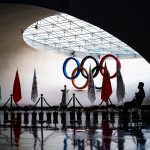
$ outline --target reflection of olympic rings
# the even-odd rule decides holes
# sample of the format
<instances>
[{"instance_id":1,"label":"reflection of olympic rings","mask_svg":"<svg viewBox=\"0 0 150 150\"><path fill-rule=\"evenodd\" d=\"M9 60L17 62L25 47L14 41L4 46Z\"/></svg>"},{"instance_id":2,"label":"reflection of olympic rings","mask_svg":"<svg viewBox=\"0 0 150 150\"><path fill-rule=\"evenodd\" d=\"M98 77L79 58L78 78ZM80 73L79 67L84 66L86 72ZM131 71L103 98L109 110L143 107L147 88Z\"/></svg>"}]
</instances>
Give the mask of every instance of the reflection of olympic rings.
<instances>
[{"instance_id":1,"label":"reflection of olympic rings","mask_svg":"<svg viewBox=\"0 0 150 150\"><path fill-rule=\"evenodd\" d=\"M104 71L102 70L104 70L103 63L106 58L111 57L115 59L119 67L120 68L121 68L121 64L119 59L116 56L109 54L107 55L105 55L101 60L99 64L98 62L95 58L91 56L87 56L84 58L83 59L81 62L81 65L80 63L76 58L72 57L67 58L64 62L63 67L63 72L65 77L72 80L72 84L73 84L75 88L80 89L86 88L88 84L88 81L86 81L86 83L81 87L76 86L75 83L74 79L78 77L81 71L82 76L87 79L88 77L88 73L86 69L84 68L84 64L87 59L93 59L96 65L93 69L92 67L92 71L93 77L94 79L98 74L99 72L99 70L102 76L104 75ZM67 65L70 60L74 60L76 62L77 66L73 71L71 77L69 77L67 73L66 68ZM115 73L111 76L109 77L112 78L116 77L116 73ZM101 89L101 87L94 87L97 89Z\"/></svg>"}]
</instances>

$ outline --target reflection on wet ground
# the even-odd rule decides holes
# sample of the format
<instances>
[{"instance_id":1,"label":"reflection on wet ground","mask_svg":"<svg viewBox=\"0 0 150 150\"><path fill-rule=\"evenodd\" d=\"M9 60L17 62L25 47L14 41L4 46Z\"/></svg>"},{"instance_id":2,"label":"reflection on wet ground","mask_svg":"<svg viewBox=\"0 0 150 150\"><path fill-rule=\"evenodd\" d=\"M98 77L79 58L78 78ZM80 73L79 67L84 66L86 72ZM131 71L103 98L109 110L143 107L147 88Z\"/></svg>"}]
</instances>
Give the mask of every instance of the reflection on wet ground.
<instances>
[{"instance_id":1,"label":"reflection on wet ground","mask_svg":"<svg viewBox=\"0 0 150 150\"><path fill-rule=\"evenodd\" d=\"M15 119L11 124L12 125L3 124L4 117L0 114L0 149L15 150L74 150L149 150L150 140L150 126L149 122L144 122L141 120L127 120L129 119L120 120L118 114L115 115L113 120L103 118L102 115L98 117L99 120L94 124L90 123L87 127L87 124L83 123L87 118L82 118L82 125L76 123L76 128L70 124L68 125L60 124L56 123L54 126L53 124L45 125L42 123L38 122L38 124L34 126L22 126L23 123ZM59 118L58 121L59 123Z\"/></svg>"}]
</instances>

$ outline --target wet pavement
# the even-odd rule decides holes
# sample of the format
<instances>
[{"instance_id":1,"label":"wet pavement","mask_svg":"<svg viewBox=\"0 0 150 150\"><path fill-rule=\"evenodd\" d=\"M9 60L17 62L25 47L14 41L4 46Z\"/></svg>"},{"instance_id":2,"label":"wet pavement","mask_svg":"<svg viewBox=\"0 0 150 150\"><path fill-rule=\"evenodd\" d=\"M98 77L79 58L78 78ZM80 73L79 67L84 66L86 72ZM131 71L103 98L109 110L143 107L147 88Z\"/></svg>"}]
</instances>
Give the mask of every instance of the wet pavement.
<instances>
[{"instance_id":1,"label":"wet pavement","mask_svg":"<svg viewBox=\"0 0 150 150\"><path fill-rule=\"evenodd\" d=\"M76 125L76 129L74 126L65 126L65 127L61 124L57 124L53 125L51 124L44 126L44 122L43 124L38 123L38 126L22 126L22 124L16 120L11 126L3 125L3 119L1 116L0 125L0 150L6 150L4 149L11 150L150 150L150 126L149 122L143 122L142 120L138 121L132 120L126 120L120 121L117 115L116 115L113 120L103 120L102 117L94 127L92 123L92 125L86 126L86 124L82 125Z\"/></svg>"}]
</instances>

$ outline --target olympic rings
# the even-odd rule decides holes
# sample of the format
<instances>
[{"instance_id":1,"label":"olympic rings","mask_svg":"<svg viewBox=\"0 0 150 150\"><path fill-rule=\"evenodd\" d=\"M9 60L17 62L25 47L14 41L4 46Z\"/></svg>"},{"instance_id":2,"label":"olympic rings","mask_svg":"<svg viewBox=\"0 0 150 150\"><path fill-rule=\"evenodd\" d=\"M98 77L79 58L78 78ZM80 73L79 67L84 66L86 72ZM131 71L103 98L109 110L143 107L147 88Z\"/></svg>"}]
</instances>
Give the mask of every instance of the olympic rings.
<instances>
[{"instance_id":1,"label":"olympic rings","mask_svg":"<svg viewBox=\"0 0 150 150\"><path fill-rule=\"evenodd\" d=\"M93 68L92 69L93 78L95 78L98 74L99 72L99 70L102 76L104 75L104 71L103 71L104 69L103 64L104 60L108 58L109 57L111 57L115 59L119 67L120 68L121 68L121 64L119 59L115 56L111 54L108 54L104 56L103 57L99 63L98 62L95 58L91 56L87 56L84 58L83 59L81 62L81 65L80 63L76 58L72 57L68 57L64 62L63 67L63 71L64 75L67 79L71 79L72 83L75 88L80 89L86 88L88 84L88 79L85 84L81 87L76 86L75 83L74 79L78 77L81 71L82 76L87 79L88 78L88 74L87 70L83 67L86 60L89 59L93 59L96 64L97 65ZM77 65L77 66L73 71L70 78L68 75L66 69L67 64L71 59L75 61ZM109 77L112 78L116 77L116 73L115 73L111 76ZM96 89L100 89L103 87L97 87L95 86Z\"/></svg>"},{"instance_id":2,"label":"olympic rings","mask_svg":"<svg viewBox=\"0 0 150 150\"><path fill-rule=\"evenodd\" d=\"M74 69L71 76L72 78L71 77L72 84L73 84L75 88L79 89L83 89L87 87L88 85L88 79L85 84L81 87L76 86L75 83L74 78L73 78L78 70L78 67ZM87 77L88 75L88 73L86 69L81 67L80 66L80 71L83 70L85 71L86 75Z\"/></svg>"},{"instance_id":3,"label":"olympic rings","mask_svg":"<svg viewBox=\"0 0 150 150\"><path fill-rule=\"evenodd\" d=\"M96 68L94 67L96 69L93 70L92 68L93 78L94 78L98 75L99 71L99 66L98 68L99 64L98 62L94 57L90 56L86 56L86 58L85 56L81 62L80 67L83 68L84 68L84 64L87 59L89 59L89 58L94 60L96 64ZM88 78L88 76L85 76L85 75L82 69L80 70L82 75L84 76L82 77ZM95 70L96 70L96 71L95 72Z\"/></svg>"},{"instance_id":4,"label":"olympic rings","mask_svg":"<svg viewBox=\"0 0 150 150\"><path fill-rule=\"evenodd\" d=\"M105 59L109 57L111 57L115 59L118 64L119 68L121 68L121 64L119 59L115 56L110 54L106 55L101 59L100 64L101 68L100 66L100 71L103 77L104 73L102 70L104 67L102 66ZM112 78L116 77L116 75L118 74L114 73L115 74L109 77Z\"/></svg>"},{"instance_id":5,"label":"olympic rings","mask_svg":"<svg viewBox=\"0 0 150 150\"><path fill-rule=\"evenodd\" d=\"M68 58L64 61L63 68L63 72L66 78L71 79L73 78L74 79L78 77L80 73L80 68L79 70L80 66L80 62L76 59L74 57L70 57ZM77 65L78 70L77 70L76 74L73 75L75 76L69 77L67 73L66 68L68 61L72 60L71 59L75 61Z\"/></svg>"}]
</instances>

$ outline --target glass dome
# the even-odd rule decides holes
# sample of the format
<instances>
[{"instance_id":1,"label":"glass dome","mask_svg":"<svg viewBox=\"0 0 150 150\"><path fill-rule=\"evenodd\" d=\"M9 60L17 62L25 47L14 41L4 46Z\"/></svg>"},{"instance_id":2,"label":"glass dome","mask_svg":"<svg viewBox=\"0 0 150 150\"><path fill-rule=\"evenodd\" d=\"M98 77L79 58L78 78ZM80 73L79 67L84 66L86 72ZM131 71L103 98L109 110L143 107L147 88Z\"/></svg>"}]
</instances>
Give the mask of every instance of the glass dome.
<instances>
[{"instance_id":1,"label":"glass dome","mask_svg":"<svg viewBox=\"0 0 150 150\"><path fill-rule=\"evenodd\" d=\"M23 37L26 43L33 47L37 49L43 49L51 51L61 52L71 54L78 56L87 55L98 55L96 56L110 54L116 55L121 58L131 58L140 57L140 55L133 49L126 44L107 32L102 29L91 24L81 20L69 15L62 13L58 13L57 15L51 16L48 17L38 21L29 26L23 33Z\"/></svg>"}]
</instances>

